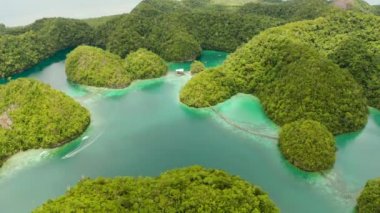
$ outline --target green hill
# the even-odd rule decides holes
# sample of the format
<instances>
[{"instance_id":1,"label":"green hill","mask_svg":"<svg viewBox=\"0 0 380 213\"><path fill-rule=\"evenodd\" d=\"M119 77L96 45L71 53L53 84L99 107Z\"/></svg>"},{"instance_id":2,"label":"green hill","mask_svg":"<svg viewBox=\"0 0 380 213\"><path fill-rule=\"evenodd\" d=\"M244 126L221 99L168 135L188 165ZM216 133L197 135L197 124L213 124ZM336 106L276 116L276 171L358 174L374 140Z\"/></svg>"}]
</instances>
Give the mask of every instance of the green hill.
<instances>
[{"instance_id":1,"label":"green hill","mask_svg":"<svg viewBox=\"0 0 380 213\"><path fill-rule=\"evenodd\" d=\"M281 130L279 142L279 148L287 160L297 167L303 170L312 172L315 171L321 171L331 169L335 162L335 154L336 150L334 137L328 130L326 127L315 121L309 120L302 120L287 124Z\"/></svg>"},{"instance_id":2,"label":"green hill","mask_svg":"<svg viewBox=\"0 0 380 213\"><path fill-rule=\"evenodd\" d=\"M125 59L121 59L119 56L95 47L87 46L79 46L71 52L68 55L66 62L66 73L69 81L76 83L90 86L114 88L124 88L130 85L133 80L144 79L157 78L165 75L168 69L166 62L157 55L145 49L140 49L129 54Z\"/></svg>"},{"instance_id":3,"label":"green hill","mask_svg":"<svg viewBox=\"0 0 380 213\"><path fill-rule=\"evenodd\" d=\"M92 28L84 22L72 19L56 18L45 18L37 21L31 25L24 27L20 27L9 30L0 37L0 62L0 77L4 77L9 76L15 73L20 72L37 64L43 60L51 56L58 51L67 48L71 48L84 43L89 43L92 39Z\"/></svg>"},{"instance_id":4,"label":"green hill","mask_svg":"<svg viewBox=\"0 0 380 213\"><path fill-rule=\"evenodd\" d=\"M367 122L368 112L367 105L380 108L380 60L380 22L377 16L354 12L341 12L336 14L308 21L296 22L264 31L233 53L220 68L201 72L189 81L181 91L180 98L183 103L193 107L208 107L224 101L238 93L246 93L256 95L261 101L266 112L271 119L281 126L297 121L306 119L319 122L335 135L360 130Z\"/></svg>"},{"instance_id":5,"label":"green hill","mask_svg":"<svg viewBox=\"0 0 380 213\"><path fill-rule=\"evenodd\" d=\"M212 3L216 4L229 5L234 6L241 5L252 2L258 2L261 0L211 0Z\"/></svg>"},{"instance_id":6,"label":"green hill","mask_svg":"<svg viewBox=\"0 0 380 213\"><path fill-rule=\"evenodd\" d=\"M69 142L80 135L86 129L90 122L90 116L89 111L76 102L71 98L47 85L31 79L18 79L0 86L0 166L10 157L18 152L30 149L49 148L53 148Z\"/></svg>"},{"instance_id":7,"label":"green hill","mask_svg":"<svg viewBox=\"0 0 380 213\"><path fill-rule=\"evenodd\" d=\"M70 189L65 195L54 200L49 201L34 211L35 213L42 212L54 212L58 211L63 212L248 212L256 212L275 213L279 211L267 194L257 187L235 176L232 176L220 170L206 169L198 166L188 167L189 168L178 169L166 172L155 178L145 177L134 178L128 177L85 179L80 181L79 184Z\"/></svg>"}]
</instances>

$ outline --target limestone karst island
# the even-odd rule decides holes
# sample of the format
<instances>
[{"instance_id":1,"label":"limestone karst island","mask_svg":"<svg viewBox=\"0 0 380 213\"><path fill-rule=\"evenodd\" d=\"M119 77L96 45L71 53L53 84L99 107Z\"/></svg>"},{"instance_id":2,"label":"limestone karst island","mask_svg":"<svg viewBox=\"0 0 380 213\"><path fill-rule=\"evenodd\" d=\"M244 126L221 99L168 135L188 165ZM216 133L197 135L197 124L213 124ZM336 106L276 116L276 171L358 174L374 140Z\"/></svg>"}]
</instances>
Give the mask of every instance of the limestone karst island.
<instances>
[{"instance_id":1,"label":"limestone karst island","mask_svg":"<svg viewBox=\"0 0 380 213\"><path fill-rule=\"evenodd\" d=\"M1 0L0 8L0 213L117 213L122 212L177 213L380 213L380 0L115 0L101 1L79 0Z\"/></svg>"}]
</instances>

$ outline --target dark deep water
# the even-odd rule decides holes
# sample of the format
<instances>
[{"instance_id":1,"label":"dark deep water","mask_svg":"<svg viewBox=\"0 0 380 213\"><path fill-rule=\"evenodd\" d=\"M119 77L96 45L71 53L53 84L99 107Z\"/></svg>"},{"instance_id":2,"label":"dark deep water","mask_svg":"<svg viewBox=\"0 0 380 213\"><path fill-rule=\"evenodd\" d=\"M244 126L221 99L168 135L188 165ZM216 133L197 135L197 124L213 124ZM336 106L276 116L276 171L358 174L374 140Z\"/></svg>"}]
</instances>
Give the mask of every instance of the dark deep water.
<instances>
[{"instance_id":1,"label":"dark deep water","mask_svg":"<svg viewBox=\"0 0 380 213\"><path fill-rule=\"evenodd\" d=\"M73 97L92 112L92 124L82 137L63 147L53 150L36 150L18 154L8 161L0 171L0 212L29 212L45 201L63 194L69 186L73 185L83 176L95 177L100 176L155 176L166 170L196 164L211 168L219 168L241 177L263 188L277 204L284 213L352 212L356 197L368 179L380 176L380 154L380 112L372 109L366 128L362 132L338 136L338 145L337 161L333 170L323 176L318 174L307 174L292 167L281 157L275 141L259 138L231 127L210 111L205 109L200 110L190 109L179 103L178 97L180 89L190 77L186 76L178 76L172 72L163 78L136 82L131 87L121 90L98 89L69 84L64 73L64 61L67 51L60 53L30 70L18 76L35 78L47 83ZM258 100L252 96L240 94L230 100L217 106L218 110L233 121L245 126L252 126L270 134L276 134L277 128L265 115ZM209 66L215 66L222 63L227 54L219 52L206 51L201 59ZM172 70L181 67L187 68L188 64L170 64Z\"/></svg>"}]
</instances>

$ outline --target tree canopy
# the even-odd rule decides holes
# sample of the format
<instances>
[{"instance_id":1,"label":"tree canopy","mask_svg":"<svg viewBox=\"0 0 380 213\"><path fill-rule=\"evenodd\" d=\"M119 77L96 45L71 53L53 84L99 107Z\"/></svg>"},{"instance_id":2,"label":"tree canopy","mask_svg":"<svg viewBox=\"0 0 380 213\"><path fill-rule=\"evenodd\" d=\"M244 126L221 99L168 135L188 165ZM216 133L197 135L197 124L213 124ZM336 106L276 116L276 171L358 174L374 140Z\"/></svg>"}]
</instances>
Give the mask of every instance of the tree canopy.
<instances>
[{"instance_id":1,"label":"tree canopy","mask_svg":"<svg viewBox=\"0 0 380 213\"><path fill-rule=\"evenodd\" d=\"M124 88L130 85L133 80L155 78L165 75L168 69L166 62L157 55L152 52L145 49L140 49L135 52L130 53L125 59L121 59L119 56L95 47L85 46L79 46L68 55L66 62L66 72L69 80L75 83L92 86L114 88Z\"/></svg>"},{"instance_id":2,"label":"tree canopy","mask_svg":"<svg viewBox=\"0 0 380 213\"><path fill-rule=\"evenodd\" d=\"M359 130L366 124L368 116L367 104L378 107L380 83L379 59L380 25L379 19L375 16L351 12L344 12L310 21L296 22L264 31L229 56L223 65L217 69L204 71L192 78L181 90L180 99L183 103L193 107L208 107L219 103L240 92L256 95L261 101L265 110L269 117L282 127L280 138L280 148L286 159L299 168L308 171L318 171L330 169L335 161L335 147L333 135Z\"/></svg>"},{"instance_id":3,"label":"tree canopy","mask_svg":"<svg viewBox=\"0 0 380 213\"><path fill-rule=\"evenodd\" d=\"M7 159L18 152L30 149L47 148L52 148L63 144L70 141L86 130L90 120L90 116L89 111L73 100L73 99L43 83L30 79L17 79L0 86L0 166Z\"/></svg>"},{"instance_id":4,"label":"tree canopy","mask_svg":"<svg viewBox=\"0 0 380 213\"><path fill-rule=\"evenodd\" d=\"M366 99L360 86L348 72L339 68L338 66L305 45L284 38L277 37L273 40L269 40L270 44L260 43L266 45L273 45L274 49L269 50L273 55L273 57L268 57L264 63L274 63L265 69L270 69L261 78L257 78L253 81L260 81L260 83L251 83L251 85L258 85L252 90L260 99L268 115L277 123L281 125L302 119L311 119L319 122L326 126L329 130L335 134L354 131L363 128L367 121L367 116L368 112Z\"/></svg>"},{"instance_id":5,"label":"tree canopy","mask_svg":"<svg viewBox=\"0 0 380 213\"><path fill-rule=\"evenodd\" d=\"M238 10L232 10L228 7L224 6L217 6L209 1L196 0L186 1L160 0L151 0L141 2L130 14L115 18L103 25L98 27L96 41L95 43L104 48L123 57L132 51L142 48L150 49L168 61L188 61L193 60L200 55L201 49L208 49L229 51L233 51L243 43L249 40L252 36L269 27L280 25L284 21L276 18L248 13L241 14Z\"/></svg>"},{"instance_id":6,"label":"tree canopy","mask_svg":"<svg viewBox=\"0 0 380 213\"><path fill-rule=\"evenodd\" d=\"M280 133L279 146L282 153L289 162L302 170L314 172L326 170L332 168L335 162L335 153L336 149L334 136L329 132L327 128L318 122L310 120L302 120L290 123L283 126Z\"/></svg>"},{"instance_id":7,"label":"tree canopy","mask_svg":"<svg viewBox=\"0 0 380 213\"><path fill-rule=\"evenodd\" d=\"M191 65L190 70L192 74L197 74L205 70L206 68L204 64L200 61L194 61Z\"/></svg>"},{"instance_id":8,"label":"tree canopy","mask_svg":"<svg viewBox=\"0 0 380 213\"><path fill-rule=\"evenodd\" d=\"M374 13L375 14L379 16L380 16L380 5L375 5L374 7L373 5Z\"/></svg>"},{"instance_id":9,"label":"tree canopy","mask_svg":"<svg viewBox=\"0 0 380 213\"><path fill-rule=\"evenodd\" d=\"M288 22L303 20L308 19L314 19L323 16L327 15L332 12L336 11L330 4L327 0L287 0L289 1L265 2L254 2L243 5L239 10L243 14L250 13L260 15L268 16L285 20Z\"/></svg>"},{"instance_id":10,"label":"tree canopy","mask_svg":"<svg viewBox=\"0 0 380 213\"><path fill-rule=\"evenodd\" d=\"M68 55L66 62L66 70L67 76L69 80L75 83L92 86L102 87L121 88L126 87L130 84L132 80L131 76L127 74L123 68L122 59L117 55L110 53L99 48L87 46L79 46L73 51Z\"/></svg>"},{"instance_id":11,"label":"tree canopy","mask_svg":"<svg viewBox=\"0 0 380 213\"><path fill-rule=\"evenodd\" d=\"M302 119L311 119L320 122L335 134L359 130L366 124L368 111L366 105L377 106L380 74L378 68L378 59L380 36L380 23L378 17L354 12L343 12L309 21L297 22L266 30L257 36L230 56L221 68L211 73L204 72L191 79L181 92L181 101L189 106L198 107L207 107L219 103L240 92L257 95L261 100L268 115L277 123L281 125ZM204 91L205 81L202 76L206 79L212 79L214 88ZM360 48L354 45L346 45L351 40L355 41L360 38ZM222 96L206 91L217 91L215 90L228 92ZM204 90L203 95L188 92Z\"/></svg>"},{"instance_id":12,"label":"tree canopy","mask_svg":"<svg viewBox=\"0 0 380 213\"><path fill-rule=\"evenodd\" d=\"M93 29L85 23L81 21L72 19L56 18L45 18L25 27L17 28L8 31L0 37L0 77L5 77L15 73L20 72L35 65L60 50L67 48L75 47L80 44L92 42Z\"/></svg>"},{"instance_id":13,"label":"tree canopy","mask_svg":"<svg viewBox=\"0 0 380 213\"><path fill-rule=\"evenodd\" d=\"M356 80L362 86L364 90L370 106L380 109L380 51L371 51L368 44L367 44L360 39L355 37L349 38L341 43L335 51L328 56L332 60L341 67L348 70L353 76Z\"/></svg>"},{"instance_id":14,"label":"tree canopy","mask_svg":"<svg viewBox=\"0 0 380 213\"><path fill-rule=\"evenodd\" d=\"M186 168L173 170L166 172L155 178L145 177L134 178L128 177L85 179L81 180L78 184L70 189L65 195L53 200L49 201L38 208L33 212L70 212L74 211L93 212L194 212L257 212L274 213L279 211L267 194L257 187L247 182L236 176L232 176L222 171L213 169L205 169L199 166L195 166Z\"/></svg>"},{"instance_id":15,"label":"tree canopy","mask_svg":"<svg viewBox=\"0 0 380 213\"><path fill-rule=\"evenodd\" d=\"M200 108L203 107L209 107L217 104L221 102L226 100L231 97L232 91L227 87L228 82L224 80L224 76L222 72L220 72L220 68L216 68L212 69L206 70L194 76L182 89L180 93L180 101L188 106Z\"/></svg>"},{"instance_id":16,"label":"tree canopy","mask_svg":"<svg viewBox=\"0 0 380 213\"><path fill-rule=\"evenodd\" d=\"M380 178L376 178L376 179L369 180L366 184L363 190L357 200L357 207L358 213L370 213L379 212L380 210Z\"/></svg>"},{"instance_id":17,"label":"tree canopy","mask_svg":"<svg viewBox=\"0 0 380 213\"><path fill-rule=\"evenodd\" d=\"M22 71L34 65L58 51L67 48L73 48L82 44L91 44L116 54L123 58L128 54L141 48L149 49L169 61L190 61L195 59L199 56L202 49L211 49L232 52L263 30L289 22L315 18L333 13L339 13L339 9L335 9L325 0L296 0L284 1L271 0L259 1L242 5L240 0L237 6L224 5L225 1L193 0L178 1L174 0L145 0L140 3L131 13L107 17L102 17L94 19L79 20L60 18L47 18L39 20L32 24L24 27L7 28L0 24L0 76L8 76L14 73ZM353 10L368 13L372 13L375 9L359 0L355 0Z\"/></svg>"},{"instance_id":18,"label":"tree canopy","mask_svg":"<svg viewBox=\"0 0 380 213\"><path fill-rule=\"evenodd\" d=\"M124 63L124 67L125 71L132 76L132 79L147 79L161 77L167 73L168 67L165 61L160 57L154 53L145 49L140 49L131 53L125 58Z\"/></svg>"}]
</instances>

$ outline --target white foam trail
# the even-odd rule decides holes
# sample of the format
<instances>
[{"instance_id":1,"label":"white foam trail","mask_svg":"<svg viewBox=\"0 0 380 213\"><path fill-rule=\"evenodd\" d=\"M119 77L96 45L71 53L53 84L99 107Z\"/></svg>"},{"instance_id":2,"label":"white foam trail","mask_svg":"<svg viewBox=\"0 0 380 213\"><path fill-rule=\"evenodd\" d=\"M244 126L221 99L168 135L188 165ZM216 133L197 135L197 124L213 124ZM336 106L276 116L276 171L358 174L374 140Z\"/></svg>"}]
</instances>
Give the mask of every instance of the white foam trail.
<instances>
[{"instance_id":1,"label":"white foam trail","mask_svg":"<svg viewBox=\"0 0 380 213\"><path fill-rule=\"evenodd\" d=\"M76 155L91 145L95 142L102 136L104 132L102 132L98 134L94 139L87 143L82 146L79 147L73 151L67 154L63 157L61 158L63 159L67 159L72 157ZM87 139L88 137L89 136L85 136L82 140L83 141Z\"/></svg>"},{"instance_id":2,"label":"white foam trail","mask_svg":"<svg viewBox=\"0 0 380 213\"><path fill-rule=\"evenodd\" d=\"M357 196L356 193L352 188L352 186L348 182L344 180L341 174L334 170L333 170L326 173L323 173L319 175L314 176L307 180L307 183L316 188L323 191L323 192L328 194L333 197L334 201L339 203L345 206L350 206L353 202L354 204Z\"/></svg>"},{"instance_id":3,"label":"white foam trail","mask_svg":"<svg viewBox=\"0 0 380 213\"><path fill-rule=\"evenodd\" d=\"M50 154L49 150L43 149L39 149L37 150L30 150L23 152L18 153L14 155L4 163L4 164L0 170L0 179L4 177L7 177L12 175L16 173L24 168L36 165L39 162L44 159L48 158Z\"/></svg>"},{"instance_id":4,"label":"white foam trail","mask_svg":"<svg viewBox=\"0 0 380 213\"><path fill-rule=\"evenodd\" d=\"M41 152L39 156L41 159L45 158L49 156L49 151L47 150L45 150Z\"/></svg>"}]
</instances>

